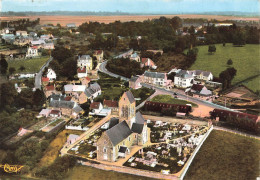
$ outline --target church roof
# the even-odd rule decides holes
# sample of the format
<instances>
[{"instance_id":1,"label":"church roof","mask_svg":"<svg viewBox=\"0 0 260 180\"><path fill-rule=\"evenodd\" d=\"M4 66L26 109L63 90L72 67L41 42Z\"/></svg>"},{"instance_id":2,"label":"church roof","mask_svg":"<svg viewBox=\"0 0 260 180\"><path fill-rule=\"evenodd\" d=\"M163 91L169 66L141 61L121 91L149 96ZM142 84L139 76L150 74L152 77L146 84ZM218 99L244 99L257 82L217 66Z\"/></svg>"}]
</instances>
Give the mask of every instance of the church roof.
<instances>
[{"instance_id":1,"label":"church roof","mask_svg":"<svg viewBox=\"0 0 260 180\"><path fill-rule=\"evenodd\" d=\"M135 118L135 123L140 124L144 124L145 122L145 120L140 112L137 112Z\"/></svg>"},{"instance_id":2,"label":"church roof","mask_svg":"<svg viewBox=\"0 0 260 180\"><path fill-rule=\"evenodd\" d=\"M128 99L129 99L130 103L136 102L135 101L135 99L131 91L126 91L128 92L125 92Z\"/></svg>"},{"instance_id":3,"label":"church roof","mask_svg":"<svg viewBox=\"0 0 260 180\"><path fill-rule=\"evenodd\" d=\"M125 122L127 121L123 121L121 122L110 129L107 130L106 133L108 136L110 140L113 145L114 146L115 146L119 143L121 142L129 136L132 132L129 127L127 123Z\"/></svg>"},{"instance_id":4,"label":"church roof","mask_svg":"<svg viewBox=\"0 0 260 180\"><path fill-rule=\"evenodd\" d=\"M136 133L141 134L143 130L144 124L140 124L134 123L132 125L131 131L132 129L132 132Z\"/></svg>"}]
</instances>

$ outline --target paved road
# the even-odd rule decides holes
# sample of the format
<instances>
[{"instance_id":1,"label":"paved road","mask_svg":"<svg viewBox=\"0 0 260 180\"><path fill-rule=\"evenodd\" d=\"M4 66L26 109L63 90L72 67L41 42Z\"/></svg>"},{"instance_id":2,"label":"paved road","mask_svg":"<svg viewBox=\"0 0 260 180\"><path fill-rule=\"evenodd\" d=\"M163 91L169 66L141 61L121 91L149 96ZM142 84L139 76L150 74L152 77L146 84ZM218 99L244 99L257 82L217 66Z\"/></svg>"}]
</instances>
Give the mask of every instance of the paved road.
<instances>
[{"instance_id":1,"label":"paved road","mask_svg":"<svg viewBox=\"0 0 260 180\"><path fill-rule=\"evenodd\" d=\"M180 99L184 99L190 101L194 103L199 104L213 108L215 108L232 111L237 112L239 112L238 111L219 105L215 104L211 102L206 101L189 96L185 95L184 93L180 93L180 91L176 91L174 92L170 90L166 90L166 89L154 86L149 84L141 83L141 85L145 87L150 88L157 90L159 90L165 93L169 94L173 95L172 94L176 93L177 95ZM99 71L100 71L113 77L118 78L118 77L124 80L129 81L129 78L124 77L113 73L109 72L106 68L107 61L104 61L99 67Z\"/></svg>"},{"instance_id":2,"label":"paved road","mask_svg":"<svg viewBox=\"0 0 260 180\"><path fill-rule=\"evenodd\" d=\"M35 88L37 89L41 89L41 82L42 74L44 70L44 68L49 66L49 64L53 59L51 56L48 61L41 67L40 71L36 74L35 79Z\"/></svg>"}]
</instances>

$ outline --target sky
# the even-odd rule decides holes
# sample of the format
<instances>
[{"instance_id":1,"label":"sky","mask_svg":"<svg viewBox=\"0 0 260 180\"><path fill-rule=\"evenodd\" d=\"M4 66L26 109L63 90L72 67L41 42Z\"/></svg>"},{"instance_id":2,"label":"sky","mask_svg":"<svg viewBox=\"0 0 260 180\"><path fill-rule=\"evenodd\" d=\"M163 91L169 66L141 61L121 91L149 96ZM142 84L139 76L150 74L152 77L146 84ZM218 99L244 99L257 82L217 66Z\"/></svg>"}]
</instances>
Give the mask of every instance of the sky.
<instances>
[{"instance_id":1,"label":"sky","mask_svg":"<svg viewBox=\"0 0 260 180\"><path fill-rule=\"evenodd\" d=\"M259 13L260 9L260 0L0 0L1 6L3 12L10 11L76 11L93 11L97 12L100 11L113 12L118 11L132 13L156 13L160 14L169 13L174 13L178 14L185 13L189 13L220 12L233 11L242 12Z\"/></svg>"}]
</instances>

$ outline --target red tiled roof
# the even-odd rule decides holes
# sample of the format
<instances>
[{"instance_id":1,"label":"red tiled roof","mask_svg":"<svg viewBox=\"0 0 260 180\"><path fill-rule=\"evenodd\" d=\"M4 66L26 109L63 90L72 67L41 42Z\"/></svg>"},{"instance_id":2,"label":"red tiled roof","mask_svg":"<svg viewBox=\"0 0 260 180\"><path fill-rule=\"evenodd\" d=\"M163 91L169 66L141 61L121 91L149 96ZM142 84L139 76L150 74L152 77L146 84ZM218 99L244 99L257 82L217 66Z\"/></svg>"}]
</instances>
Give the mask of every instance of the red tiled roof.
<instances>
[{"instance_id":1,"label":"red tiled roof","mask_svg":"<svg viewBox=\"0 0 260 180\"><path fill-rule=\"evenodd\" d=\"M49 78L47 77L42 77L42 82L48 82L49 80Z\"/></svg>"},{"instance_id":2,"label":"red tiled roof","mask_svg":"<svg viewBox=\"0 0 260 180\"><path fill-rule=\"evenodd\" d=\"M94 55L98 55L102 54L103 50L96 50L94 53Z\"/></svg>"},{"instance_id":3,"label":"red tiled roof","mask_svg":"<svg viewBox=\"0 0 260 180\"><path fill-rule=\"evenodd\" d=\"M46 90L48 91L52 91L55 90L55 87L52 85L48 86L46 86Z\"/></svg>"},{"instance_id":4,"label":"red tiled roof","mask_svg":"<svg viewBox=\"0 0 260 180\"><path fill-rule=\"evenodd\" d=\"M147 62L148 58L142 58L142 62L143 64Z\"/></svg>"},{"instance_id":5,"label":"red tiled roof","mask_svg":"<svg viewBox=\"0 0 260 180\"><path fill-rule=\"evenodd\" d=\"M187 113L191 111L191 106L186 105L172 104L164 103L154 102L149 101L145 102L145 106L144 104L146 110L151 111L160 112L164 109L177 108L177 111L180 112Z\"/></svg>"},{"instance_id":6,"label":"red tiled roof","mask_svg":"<svg viewBox=\"0 0 260 180\"><path fill-rule=\"evenodd\" d=\"M60 111L58 110L51 110L50 114L60 114Z\"/></svg>"},{"instance_id":7,"label":"red tiled roof","mask_svg":"<svg viewBox=\"0 0 260 180\"><path fill-rule=\"evenodd\" d=\"M33 49L38 49L38 47L36 46L32 46Z\"/></svg>"},{"instance_id":8,"label":"red tiled roof","mask_svg":"<svg viewBox=\"0 0 260 180\"><path fill-rule=\"evenodd\" d=\"M86 80L90 81L92 80L88 77L86 77Z\"/></svg>"},{"instance_id":9,"label":"red tiled roof","mask_svg":"<svg viewBox=\"0 0 260 180\"><path fill-rule=\"evenodd\" d=\"M213 112L214 113L216 117L221 117L225 118L229 116L241 118L246 118L255 122L255 124L258 120L258 117L259 116L255 115L244 113L230 111L219 109L214 109Z\"/></svg>"},{"instance_id":10,"label":"red tiled roof","mask_svg":"<svg viewBox=\"0 0 260 180\"><path fill-rule=\"evenodd\" d=\"M77 71L79 73L86 73L86 68L78 68Z\"/></svg>"},{"instance_id":11,"label":"red tiled roof","mask_svg":"<svg viewBox=\"0 0 260 180\"><path fill-rule=\"evenodd\" d=\"M111 107L118 107L118 101L108 100L104 99L103 104L104 106Z\"/></svg>"},{"instance_id":12,"label":"red tiled roof","mask_svg":"<svg viewBox=\"0 0 260 180\"><path fill-rule=\"evenodd\" d=\"M71 96L67 96L66 98L65 96L65 101L71 101L72 97Z\"/></svg>"},{"instance_id":13,"label":"red tiled roof","mask_svg":"<svg viewBox=\"0 0 260 180\"><path fill-rule=\"evenodd\" d=\"M98 109L100 104L100 102L94 102L90 104L90 108L93 109Z\"/></svg>"}]
</instances>

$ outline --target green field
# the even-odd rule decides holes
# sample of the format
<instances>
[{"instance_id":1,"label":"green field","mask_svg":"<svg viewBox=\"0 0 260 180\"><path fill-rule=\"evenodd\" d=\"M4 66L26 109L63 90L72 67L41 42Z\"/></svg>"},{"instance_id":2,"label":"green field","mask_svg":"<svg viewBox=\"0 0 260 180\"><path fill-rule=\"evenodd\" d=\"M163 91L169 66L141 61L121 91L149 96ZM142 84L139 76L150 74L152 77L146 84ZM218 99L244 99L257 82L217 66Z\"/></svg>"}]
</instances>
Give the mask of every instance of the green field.
<instances>
[{"instance_id":1,"label":"green field","mask_svg":"<svg viewBox=\"0 0 260 180\"><path fill-rule=\"evenodd\" d=\"M12 60L8 61L8 68L13 67L16 69L15 73L25 72L28 73L35 73L39 71L40 69L46 62L49 58L50 57L43 57L39 58L18 60ZM20 71L19 68L22 66L26 67L24 71Z\"/></svg>"},{"instance_id":2,"label":"green field","mask_svg":"<svg viewBox=\"0 0 260 180\"><path fill-rule=\"evenodd\" d=\"M245 83L243 83L243 84L255 92L258 90L260 90L260 76L258 76L258 77L251 80Z\"/></svg>"},{"instance_id":3,"label":"green field","mask_svg":"<svg viewBox=\"0 0 260 180\"><path fill-rule=\"evenodd\" d=\"M256 75L260 73L260 46L256 45L248 44L242 47L235 47L231 44L227 44L224 48L221 44L216 44L216 51L213 55L208 53L208 46L198 46L199 51L198 54L197 59L194 64L189 69L196 70L200 70L211 71L214 76L218 77L220 73L228 67L233 67L237 70L237 74L233 80L232 84L239 82L248 78L249 77ZM249 88L257 90L260 90L260 86L257 87L253 84L249 84ZM226 64L228 59L232 59L233 65L229 66Z\"/></svg>"},{"instance_id":4,"label":"green field","mask_svg":"<svg viewBox=\"0 0 260 180\"><path fill-rule=\"evenodd\" d=\"M202 146L198 153L195 157L184 179L191 180L196 180L207 179L214 180L227 179L234 180L232 179L251 180L255 180L259 175L259 168L260 156L259 152L260 146L260 141L255 139L249 138L231 133L213 130L207 139Z\"/></svg>"},{"instance_id":5,"label":"green field","mask_svg":"<svg viewBox=\"0 0 260 180\"><path fill-rule=\"evenodd\" d=\"M90 167L84 166L76 166L71 170L70 170L66 179L67 180L114 180L118 179L127 180L147 180L152 178L140 177L142 176L137 176L126 174L116 172L112 171L106 171Z\"/></svg>"},{"instance_id":6,"label":"green field","mask_svg":"<svg viewBox=\"0 0 260 180\"><path fill-rule=\"evenodd\" d=\"M175 104L184 105L188 104L192 104L192 107L197 107L197 104L187 101L174 98L170 95L158 95L154 97L149 101L155 102L166 103Z\"/></svg>"}]
</instances>

